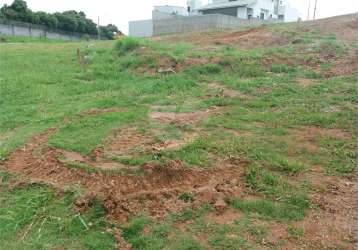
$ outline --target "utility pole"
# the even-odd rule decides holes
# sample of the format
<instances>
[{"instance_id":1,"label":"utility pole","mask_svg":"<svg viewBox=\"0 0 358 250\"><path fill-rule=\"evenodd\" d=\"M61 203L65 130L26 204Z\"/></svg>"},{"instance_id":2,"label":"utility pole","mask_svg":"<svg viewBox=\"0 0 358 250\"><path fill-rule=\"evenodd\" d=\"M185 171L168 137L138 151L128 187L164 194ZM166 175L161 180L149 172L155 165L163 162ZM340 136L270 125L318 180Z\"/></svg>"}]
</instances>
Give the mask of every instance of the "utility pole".
<instances>
[{"instance_id":1,"label":"utility pole","mask_svg":"<svg viewBox=\"0 0 358 250\"><path fill-rule=\"evenodd\" d=\"M307 20L311 19L310 18L310 7L311 3L310 5L311 1L312 0L308 0L308 11Z\"/></svg>"},{"instance_id":2,"label":"utility pole","mask_svg":"<svg viewBox=\"0 0 358 250\"><path fill-rule=\"evenodd\" d=\"M314 14L313 19L314 21L316 19L316 15L317 5L317 1L319 0L315 0Z\"/></svg>"},{"instance_id":3,"label":"utility pole","mask_svg":"<svg viewBox=\"0 0 358 250\"><path fill-rule=\"evenodd\" d=\"M100 18L98 15L98 27L97 25L98 33L98 40L101 40L100 31Z\"/></svg>"}]
</instances>

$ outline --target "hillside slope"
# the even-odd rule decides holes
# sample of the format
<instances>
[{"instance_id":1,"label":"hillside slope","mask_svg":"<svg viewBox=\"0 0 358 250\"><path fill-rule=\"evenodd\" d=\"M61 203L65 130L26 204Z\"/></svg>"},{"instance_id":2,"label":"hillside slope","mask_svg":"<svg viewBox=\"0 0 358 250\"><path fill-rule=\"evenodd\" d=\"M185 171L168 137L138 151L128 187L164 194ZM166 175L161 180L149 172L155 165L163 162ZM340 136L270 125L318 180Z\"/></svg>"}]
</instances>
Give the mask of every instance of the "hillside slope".
<instances>
[{"instance_id":1,"label":"hillside slope","mask_svg":"<svg viewBox=\"0 0 358 250\"><path fill-rule=\"evenodd\" d=\"M180 249L355 249L358 239L357 162L358 152L358 15L354 14L315 22L282 24L235 31L218 31L157 37L146 40L127 38L115 42L85 43L38 42L6 43L7 38L1 38L0 51L0 241L6 249Z\"/></svg>"}]
</instances>

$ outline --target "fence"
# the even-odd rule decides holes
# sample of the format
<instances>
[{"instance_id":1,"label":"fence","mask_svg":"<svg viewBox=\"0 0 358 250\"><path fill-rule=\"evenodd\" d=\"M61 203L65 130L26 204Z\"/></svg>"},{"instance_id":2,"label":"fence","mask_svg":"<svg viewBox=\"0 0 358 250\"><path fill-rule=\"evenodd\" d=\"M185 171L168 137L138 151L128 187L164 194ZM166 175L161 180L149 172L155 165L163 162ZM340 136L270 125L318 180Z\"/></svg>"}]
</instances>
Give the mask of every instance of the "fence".
<instances>
[{"instance_id":1,"label":"fence","mask_svg":"<svg viewBox=\"0 0 358 250\"><path fill-rule=\"evenodd\" d=\"M31 37L35 37L52 39L61 40L80 40L85 34L75 33L58 30L53 30L41 25L36 25L28 23L14 21L4 20L0 19L0 35L24 36ZM96 39L94 35L89 38Z\"/></svg>"}]
</instances>

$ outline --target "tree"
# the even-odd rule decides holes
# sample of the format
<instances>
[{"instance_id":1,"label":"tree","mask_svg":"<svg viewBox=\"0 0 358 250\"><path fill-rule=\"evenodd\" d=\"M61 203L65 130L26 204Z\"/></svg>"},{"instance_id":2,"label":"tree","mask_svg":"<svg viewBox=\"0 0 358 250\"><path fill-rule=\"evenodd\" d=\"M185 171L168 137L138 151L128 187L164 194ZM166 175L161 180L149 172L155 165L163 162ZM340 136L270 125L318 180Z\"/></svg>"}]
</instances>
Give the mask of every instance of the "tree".
<instances>
[{"instance_id":1,"label":"tree","mask_svg":"<svg viewBox=\"0 0 358 250\"><path fill-rule=\"evenodd\" d=\"M50 14L42 11L34 12L28 8L27 3L23 0L16 0L10 5L4 5L0 10L0 18L11 20L26 22L34 24L40 24L45 26L51 29L60 29L65 31L83 33L91 34L93 35L98 33L97 26L91 19L87 18L85 13L81 11L79 12L73 10L67 11L60 13ZM118 28L114 25L110 24L110 25L100 27L101 36L108 39L112 39L114 34L118 32Z\"/></svg>"},{"instance_id":2,"label":"tree","mask_svg":"<svg viewBox=\"0 0 358 250\"><path fill-rule=\"evenodd\" d=\"M24 13L28 10L27 3L25 1L21 0L14 0L14 1L10 6L10 8L19 13Z\"/></svg>"},{"instance_id":3,"label":"tree","mask_svg":"<svg viewBox=\"0 0 358 250\"><path fill-rule=\"evenodd\" d=\"M100 31L101 37L103 37L107 39L113 39L114 35L119 32L118 28L114 25L113 24L109 24L106 26L100 26Z\"/></svg>"}]
</instances>

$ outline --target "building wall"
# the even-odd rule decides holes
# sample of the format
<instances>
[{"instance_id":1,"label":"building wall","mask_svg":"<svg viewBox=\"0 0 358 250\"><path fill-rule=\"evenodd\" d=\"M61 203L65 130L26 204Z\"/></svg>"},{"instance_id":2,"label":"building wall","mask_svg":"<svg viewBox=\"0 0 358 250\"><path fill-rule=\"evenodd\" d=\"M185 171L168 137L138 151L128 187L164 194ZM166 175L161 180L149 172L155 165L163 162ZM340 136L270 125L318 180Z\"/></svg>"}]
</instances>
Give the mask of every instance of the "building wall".
<instances>
[{"instance_id":1,"label":"building wall","mask_svg":"<svg viewBox=\"0 0 358 250\"><path fill-rule=\"evenodd\" d=\"M162 6L156 6L154 7L154 11L158 11L164 13L178 15L188 15L187 9L183 7L179 6L173 6L166 5Z\"/></svg>"},{"instance_id":2,"label":"building wall","mask_svg":"<svg viewBox=\"0 0 358 250\"><path fill-rule=\"evenodd\" d=\"M204 14L220 14L239 17L239 18L243 18L247 19L248 18L248 14L247 10L248 8L252 9L252 17L256 18L260 18L262 12L263 13L265 14L264 18L265 20L271 18L277 18L277 15L275 13L275 4L276 4L278 0L253 0L252 3L247 6L243 7L233 7L228 8L214 9L202 10L201 12ZM214 0L213 3L229 3L229 0ZM234 10L232 9L236 8L236 15L234 15ZM240 3L240 1L237 2Z\"/></svg>"},{"instance_id":3,"label":"building wall","mask_svg":"<svg viewBox=\"0 0 358 250\"><path fill-rule=\"evenodd\" d=\"M225 15L215 14L210 15L195 16L183 17L178 17L169 19L155 20L153 22L153 35L158 35L178 33L183 33L197 31L202 31L214 29L226 29L243 27L248 26L256 26L260 25L264 23L273 23L278 21L274 19L262 21L254 18L250 20L233 17Z\"/></svg>"},{"instance_id":4,"label":"building wall","mask_svg":"<svg viewBox=\"0 0 358 250\"><path fill-rule=\"evenodd\" d=\"M139 37L149 37L153 36L153 21L154 20L151 19L147 20L133 21L129 22L129 34L130 36Z\"/></svg>"},{"instance_id":5,"label":"building wall","mask_svg":"<svg viewBox=\"0 0 358 250\"><path fill-rule=\"evenodd\" d=\"M237 17L245 19L247 19L247 7L239 7L237 11Z\"/></svg>"},{"instance_id":6,"label":"building wall","mask_svg":"<svg viewBox=\"0 0 358 250\"><path fill-rule=\"evenodd\" d=\"M253 16L256 18L261 16L262 10L267 10L267 12L265 12L265 19L269 19L272 14L272 18L277 18L277 16L275 13L275 2L271 0L256 0L258 1L254 4L248 6L248 7L253 9Z\"/></svg>"},{"instance_id":7,"label":"building wall","mask_svg":"<svg viewBox=\"0 0 358 250\"><path fill-rule=\"evenodd\" d=\"M155 10L153 10L152 13L152 19L155 20L166 19L175 18L175 15L174 15L167 13L162 12Z\"/></svg>"},{"instance_id":8,"label":"building wall","mask_svg":"<svg viewBox=\"0 0 358 250\"><path fill-rule=\"evenodd\" d=\"M82 38L83 34L71 34L66 32L54 31L50 31L48 30L44 27L36 25L32 25L27 23L14 22L10 21L4 21L0 20L0 35L20 36L35 37L39 37L51 39L66 40L79 40Z\"/></svg>"},{"instance_id":9,"label":"building wall","mask_svg":"<svg viewBox=\"0 0 358 250\"><path fill-rule=\"evenodd\" d=\"M210 9L201 11L203 15L214 14L218 14L230 16L237 17L238 15L238 7L230 7L228 8L214 9Z\"/></svg>"},{"instance_id":10,"label":"building wall","mask_svg":"<svg viewBox=\"0 0 358 250\"><path fill-rule=\"evenodd\" d=\"M193 11L201 7L202 5L202 1L200 0L188 0L187 2L187 6L190 7L190 11Z\"/></svg>"}]
</instances>

